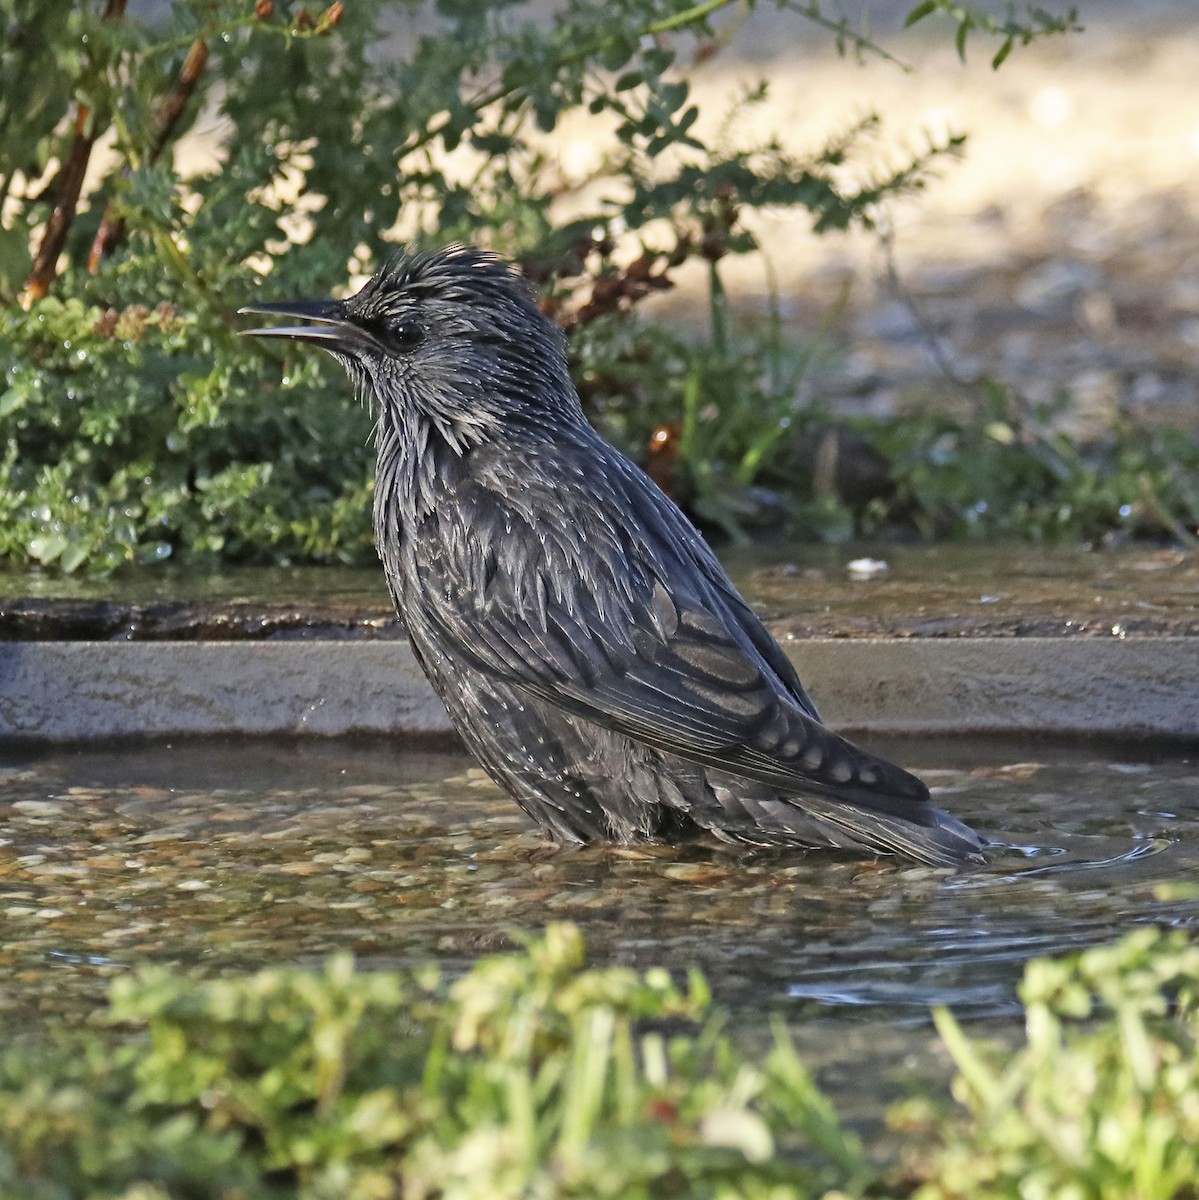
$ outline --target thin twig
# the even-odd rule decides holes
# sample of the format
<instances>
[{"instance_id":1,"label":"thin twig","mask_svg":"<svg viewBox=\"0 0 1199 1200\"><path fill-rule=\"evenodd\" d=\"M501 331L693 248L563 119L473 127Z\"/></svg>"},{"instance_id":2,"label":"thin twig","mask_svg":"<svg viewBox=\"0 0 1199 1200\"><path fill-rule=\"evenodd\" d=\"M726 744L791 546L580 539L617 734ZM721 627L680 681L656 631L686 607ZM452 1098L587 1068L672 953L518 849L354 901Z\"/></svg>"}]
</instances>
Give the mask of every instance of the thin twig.
<instances>
[{"instance_id":1,"label":"thin twig","mask_svg":"<svg viewBox=\"0 0 1199 1200\"><path fill-rule=\"evenodd\" d=\"M80 103L76 113L74 138L70 153L60 173L55 206L45 229L30 273L25 283L22 305L28 308L47 295L55 276L58 262L75 216L83 180L97 136L96 128L89 129L89 107Z\"/></svg>"},{"instance_id":2,"label":"thin twig","mask_svg":"<svg viewBox=\"0 0 1199 1200\"><path fill-rule=\"evenodd\" d=\"M910 72L914 69L907 63L892 54L864 33L857 32L850 28L847 19L836 20L823 15L818 3L801 3L796 0L788 0L779 4L780 9L793 12L836 35L839 42L849 42L858 54L868 53L873 54L906 72Z\"/></svg>"},{"instance_id":3,"label":"thin twig","mask_svg":"<svg viewBox=\"0 0 1199 1200\"><path fill-rule=\"evenodd\" d=\"M705 0L691 8L656 22L652 22L639 31L638 38L657 36L705 19L738 0ZM431 124L404 143L396 151L397 162L432 142L450 126L455 117L446 116L441 121ZM499 84L483 91L467 102L466 109L476 117L485 109L504 100L520 89L520 84ZM558 67L568 66L591 58L606 47L608 39L598 39L563 56L558 61Z\"/></svg>"},{"instance_id":4,"label":"thin twig","mask_svg":"<svg viewBox=\"0 0 1199 1200\"><path fill-rule=\"evenodd\" d=\"M74 137L69 155L60 172L54 208L43 235L33 266L25 284L22 303L26 309L47 295L55 277L59 260L76 213L80 194L92 150L101 130L87 105L80 103L76 112ZM118 20L124 15L127 0L108 0L103 20Z\"/></svg>"},{"instance_id":5,"label":"thin twig","mask_svg":"<svg viewBox=\"0 0 1199 1200\"><path fill-rule=\"evenodd\" d=\"M207 41L198 38L191 45L178 78L156 113L154 119L156 134L147 158L148 164L153 165L170 142L175 128L194 93L209 56ZM88 269L93 275L98 271L103 259L110 254L123 238L125 223L113 203L109 201L89 254Z\"/></svg>"},{"instance_id":6,"label":"thin twig","mask_svg":"<svg viewBox=\"0 0 1199 1200\"><path fill-rule=\"evenodd\" d=\"M928 350L939 369L951 383L962 389L972 401L978 395L977 383L959 374L941 347L940 340L912 295L900 279L894 255L894 238L891 229L879 229L879 242L883 255L886 277L889 289L906 307L924 339ZM1137 477L1138 490L1144 511L1181 545L1191 552L1199 550L1199 536L1191 531L1167 507L1159 495L1149 474L1143 471ZM1023 423L1023 432L1054 454L1059 454L1051 439L1038 429ZM1007 389L1009 396L1026 410L1030 407L1027 398L1009 385Z\"/></svg>"},{"instance_id":7,"label":"thin twig","mask_svg":"<svg viewBox=\"0 0 1199 1200\"><path fill-rule=\"evenodd\" d=\"M880 219L877 228L878 244L882 253L885 277L889 291L904 305L924 340L925 346L937 367L949 381L972 394L977 382L960 374L944 350L939 336L913 295L901 279L895 255L894 229Z\"/></svg>"}]
</instances>

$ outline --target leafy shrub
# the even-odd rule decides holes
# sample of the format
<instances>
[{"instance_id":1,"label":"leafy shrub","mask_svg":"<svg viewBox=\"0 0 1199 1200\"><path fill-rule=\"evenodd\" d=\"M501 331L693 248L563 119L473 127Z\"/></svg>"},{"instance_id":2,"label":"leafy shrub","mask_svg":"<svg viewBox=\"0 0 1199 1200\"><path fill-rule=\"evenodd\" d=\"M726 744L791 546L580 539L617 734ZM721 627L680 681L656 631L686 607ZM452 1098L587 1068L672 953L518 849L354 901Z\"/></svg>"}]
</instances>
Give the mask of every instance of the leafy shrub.
<instances>
[{"instance_id":1,"label":"leafy shrub","mask_svg":"<svg viewBox=\"0 0 1199 1200\"><path fill-rule=\"evenodd\" d=\"M554 924L521 952L487 958L447 989L432 970L358 973L343 956L322 971L269 970L244 978L200 982L157 968L126 977L112 985L108 1029L60 1036L53 1047L8 1045L0 1062L0 1194L28 1199L378 1200L394 1197L678 1197L972 1200L1078 1197L1082 1200L1193 1200L1199 1170L1199 945L1147 928L1072 958L1032 961L1024 974L1026 1042L1015 1053L972 1042L946 1012L936 1013L937 1027L959 1070L953 1089L961 1107L926 1100L906 1102L890 1114L896 1129L922 1132L902 1167L882 1168L867 1156L797 1058L780 1025L765 1056L751 1055L729 1037L698 974L682 990L661 970L587 969L575 927Z\"/></svg>"},{"instance_id":2,"label":"leafy shrub","mask_svg":"<svg viewBox=\"0 0 1199 1200\"><path fill-rule=\"evenodd\" d=\"M819 1194L835 1179L855 1188L870 1174L856 1139L843 1129L784 1039L756 1066L734 1051L697 976L684 992L663 971L587 970L577 929L553 925L523 953L486 959L445 992L434 973L356 973L347 958L333 959L322 974L289 970L202 984L157 969L119 982L112 989L111 1018L134 1035L112 1049L96 1038L48 1056L8 1052L0 1064L0 1182L6 1194L34 1200L79 1196L240 1200L293 1196L324 1200L452 1197L797 1197Z\"/></svg>"},{"instance_id":3,"label":"leafy shrub","mask_svg":"<svg viewBox=\"0 0 1199 1200\"><path fill-rule=\"evenodd\" d=\"M720 301L718 261L755 248L743 216L763 207L807 210L818 230L869 222L882 199L915 188L960 139L932 143L885 175L853 183L845 165L878 122L871 118L800 160L773 143L735 146L722 129L704 137L680 55L690 46L701 60L720 48L711 20L734 0L572 0L551 19L531 20L513 0L440 0L420 36L383 43L388 22L415 16L415 0L355 0L312 11L298 0L174 0L162 21L138 19L123 0L0 0L0 299L10 306L1 321L0 557L74 570L183 555L232 561L357 561L370 556L367 421L346 418L347 393L334 365L295 348L265 349L236 340L230 312L261 290L281 298L314 295L376 266L394 239L483 240L521 261L553 314L571 331L575 361L648 382L681 356L682 397L657 400L649 421L625 401L617 425L684 425L680 490L724 525L737 523L723 493L743 491L773 460L798 401L789 375L758 377L701 429L694 389L709 378L739 378L764 351L718 342L711 348L633 338L650 358L623 358L612 332L641 298L665 287L688 258L710 263L714 304ZM948 13L962 49L973 30L998 39L1000 61L1014 44L1073 27L1073 15L994 18L947 0L915 4L908 21ZM583 179L567 178L545 150L544 134L574 111L590 111L607 131L599 165ZM219 164L190 165L173 151L200 114L223 121ZM826 28L843 49L887 55L881 47L812 4L779 1L779 7ZM80 198L86 168L99 162L105 137L112 145L95 190ZM762 399L771 418L757 433L744 428Z\"/></svg>"},{"instance_id":4,"label":"leafy shrub","mask_svg":"<svg viewBox=\"0 0 1199 1200\"><path fill-rule=\"evenodd\" d=\"M1036 540L1099 539L1107 535L1165 536L1192 548L1199 544L1191 529L1199 531L1199 439L1180 430L1120 420L1103 439L1083 446L1053 427L1058 405L1032 407L995 381L984 381L977 406L966 420L935 413L895 422L861 422L861 427L891 463L895 489L884 512L862 514L866 525L904 511L927 536L992 536L1005 534Z\"/></svg>"},{"instance_id":5,"label":"leafy shrub","mask_svg":"<svg viewBox=\"0 0 1199 1200\"><path fill-rule=\"evenodd\" d=\"M953 1091L969 1116L947 1132L947 1144L933 1162L930 1181L917 1194L918 1200L1027 1200L1032 1197L1077 1197L1087 1200L1191 1200L1199 1194L1199 947L1180 936L1143 928L1113 945L1091 949L1072 959L1033 961L1026 970L1020 993L1025 1007L1026 1045L1013 1054L972 1044L948 1012L937 1013L937 1027L959 1070Z\"/></svg>"}]
</instances>

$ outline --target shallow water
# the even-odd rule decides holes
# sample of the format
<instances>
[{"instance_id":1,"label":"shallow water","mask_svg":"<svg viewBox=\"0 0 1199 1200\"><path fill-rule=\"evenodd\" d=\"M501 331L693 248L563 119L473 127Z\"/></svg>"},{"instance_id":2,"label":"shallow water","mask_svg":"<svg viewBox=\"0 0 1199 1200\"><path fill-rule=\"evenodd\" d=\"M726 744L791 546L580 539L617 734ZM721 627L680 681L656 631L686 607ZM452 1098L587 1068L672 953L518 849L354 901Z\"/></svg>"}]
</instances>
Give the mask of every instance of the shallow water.
<instances>
[{"instance_id":1,"label":"shallow water","mask_svg":"<svg viewBox=\"0 0 1199 1200\"><path fill-rule=\"evenodd\" d=\"M883 1029L924 1023L930 1004L949 1004L965 1018L1016 1014L1015 984L1027 958L1103 942L1138 922L1199 926L1199 753L1167 748L1108 749L955 739L872 741L871 746L921 772L942 804L1000 843L986 868L955 873L813 852L742 853L713 845L560 851L548 846L513 805L457 752L401 750L382 742L200 742L121 749L42 752L0 759L0 1014L34 1020L87 1018L111 975L145 962L177 963L216 972L282 962L312 962L342 947L377 965L441 960L452 972L551 919L572 919L584 929L596 962L703 968L719 1001L756 1026L775 1010L799 1027L830 1020Z\"/></svg>"}]
</instances>

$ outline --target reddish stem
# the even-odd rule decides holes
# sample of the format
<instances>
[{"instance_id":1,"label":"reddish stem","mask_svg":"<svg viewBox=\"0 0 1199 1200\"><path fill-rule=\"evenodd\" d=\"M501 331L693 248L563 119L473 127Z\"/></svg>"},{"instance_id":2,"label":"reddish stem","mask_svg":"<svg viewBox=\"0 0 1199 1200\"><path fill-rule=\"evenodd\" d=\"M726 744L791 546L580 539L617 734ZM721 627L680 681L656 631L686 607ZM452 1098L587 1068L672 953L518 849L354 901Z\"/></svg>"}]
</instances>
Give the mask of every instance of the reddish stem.
<instances>
[{"instance_id":1,"label":"reddish stem","mask_svg":"<svg viewBox=\"0 0 1199 1200\"><path fill-rule=\"evenodd\" d=\"M157 132L148 156L149 163L153 165L169 143L175 128L196 88L209 56L207 43L198 39L191 45L177 81L163 101L155 115L154 122ZM107 206L89 255L88 266L90 273L96 274L104 257L109 255L122 240L124 233L124 222L110 202Z\"/></svg>"},{"instance_id":2,"label":"reddish stem","mask_svg":"<svg viewBox=\"0 0 1199 1200\"><path fill-rule=\"evenodd\" d=\"M55 206L45 230L31 271L25 283L23 303L27 308L47 295L56 273L57 264L75 216L83 180L96 138L96 130L88 131L89 110L86 105L80 105L76 116L74 141L68 158L60 171Z\"/></svg>"},{"instance_id":3,"label":"reddish stem","mask_svg":"<svg viewBox=\"0 0 1199 1200\"><path fill-rule=\"evenodd\" d=\"M56 274L57 265L76 214L80 193L92 150L99 134L99 128L89 120L91 115L87 106L80 103L76 114L74 138L69 156L58 173L55 206L42 237L32 270L26 281L23 298L24 307L28 307L47 296ZM104 20L120 19L124 14L127 0L108 0Z\"/></svg>"}]
</instances>

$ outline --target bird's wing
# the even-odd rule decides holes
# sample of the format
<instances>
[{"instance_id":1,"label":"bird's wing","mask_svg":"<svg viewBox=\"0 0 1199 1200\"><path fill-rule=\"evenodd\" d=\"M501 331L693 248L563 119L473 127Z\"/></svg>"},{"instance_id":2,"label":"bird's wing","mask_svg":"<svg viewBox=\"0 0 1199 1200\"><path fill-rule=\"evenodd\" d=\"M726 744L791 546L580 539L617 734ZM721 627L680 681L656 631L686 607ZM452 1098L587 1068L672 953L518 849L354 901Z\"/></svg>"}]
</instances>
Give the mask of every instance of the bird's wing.
<instances>
[{"instance_id":1,"label":"bird's wing","mask_svg":"<svg viewBox=\"0 0 1199 1200\"><path fill-rule=\"evenodd\" d=\"M462 496L432 518L442 523L439 552L422 562L421 616L457 654L554 705L672 754L786 789L817 792L919 821L928 791L916 777L851 745L804 711L802 687L787 663L798 697L762 651L778 662L782 653L746 607L735 615L687 549L671 540L647 548L644 539L659 540L653 529L582 528L570 522L538 523L523 502L515 509L492 496Z\"/></svg>"},{"instance_id":2,"label":"bird's wing","mask_svg":"<svg viewBox=\"0 0 1199 1200\"><path fill-rule=\"evenodd\" d=\"M814 704L802 684L794 666L776 641L765 628L762 622L738 592L713 554L709 550L698 566L717 597L717 605L726 613L730 623L751 645L753 650L776 676L791 699L806 715L819 722L821 718Z\"/></svg>"}]
</instances>

